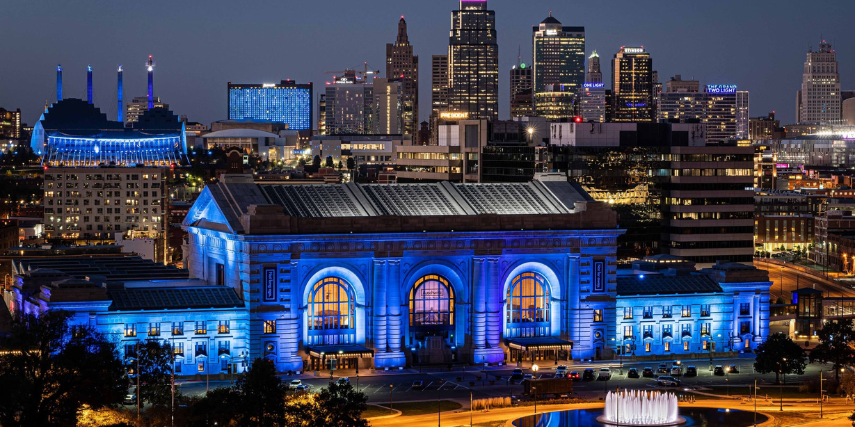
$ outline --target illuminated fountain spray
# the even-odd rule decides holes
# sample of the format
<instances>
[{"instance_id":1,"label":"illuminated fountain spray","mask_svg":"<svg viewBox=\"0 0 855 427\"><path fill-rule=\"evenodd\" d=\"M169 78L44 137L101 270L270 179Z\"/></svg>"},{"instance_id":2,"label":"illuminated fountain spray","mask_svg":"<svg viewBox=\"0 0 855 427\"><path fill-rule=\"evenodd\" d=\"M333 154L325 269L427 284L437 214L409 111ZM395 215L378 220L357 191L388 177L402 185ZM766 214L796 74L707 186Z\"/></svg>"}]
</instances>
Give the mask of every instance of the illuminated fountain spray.
<instances>
[{"instance_id":1,"label":"illuminated fountain spray","mask_svg":"<svg viewBox=\"0 0 855 427\"><path fill-rule=\"evenodd\" d=\"M672 393L663 393L656 391L639 391L627 390L617 393L609 392L606 397L604 414L597 418L598 422L609 424L632 426L665 426L682 424L687 421L678 415L678 400L676 395Z\"/></svg>"}]
</instances>

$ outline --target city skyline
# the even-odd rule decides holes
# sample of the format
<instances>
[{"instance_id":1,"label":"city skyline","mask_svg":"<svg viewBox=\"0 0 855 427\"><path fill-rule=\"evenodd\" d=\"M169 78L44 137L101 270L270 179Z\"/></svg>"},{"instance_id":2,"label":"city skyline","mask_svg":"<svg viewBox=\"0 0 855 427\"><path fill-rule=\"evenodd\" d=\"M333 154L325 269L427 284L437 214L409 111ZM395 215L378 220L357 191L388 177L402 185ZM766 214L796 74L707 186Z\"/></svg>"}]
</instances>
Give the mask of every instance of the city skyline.
<instances>
[{"instance_id":1,"label":"city skyline","mask_svg":"<svg viewBox=\"0 0 855 427\"><path fill-rule=\"evenodd\" d=\"M212 2L202 9L179 4L173 5L168 19L163 19L162 8L132 4L101 6L97 3L84 6L50 1L37 4L13 1L6 8L17 19L4 26L1 34L17 42L0 46L0 56L18 59L0 64L0 107L22 110L22 121L33 126L46 102L54 101L56 64L63 64L65 97L86 99L85 72L90 63L94 71L94 104L110 117L115 117L116 65L124 65L125 100L146 94L145 59L151 53L157 61L155 96L170 104L176 113L203 124L227 118L227 82L296 80L320 85L333 78L323 70L338 70L367 62L371 68L384 69L386 43L394 41L399 17L405 15L414 54L424 57L446 53L448 16L459 4L451 0L427 5L378 1L367 7L345 3L317 5L308 3L284 6L277 3L259 2L225 14L226 3ZM733 84L752 93L752 118L776 111L783 124L794 123L793 93L799 89L804 56L810 46L816 50L822 37L834 44L840 66L842 90L855 89L851 76L855 67L855 43L842 37L845 18L855 11L855 5L840 3L813 15L781 2L772 13L761 5L743 5L728 1L710 5L676 6L664 12L654 6L645 11L626 1L613 2L598 13L577 14L569 5L538 0L523 7L506 1L490 0L488 8L496 11L499 48L499 118L508 118L507 72L517 61L516 51L521 47L523 62L531 58L530 29L551 13L565 25L586 27L586 53L596 50L609 59L622 46L643 45L655 59L654 67L663 82L676 73L695 78L706 84ZM420 121L427 119L430 84L424 77L420 83ZM356 30L359 43L340 43ZM419 74L429 75L430 63L422 61ZM144 37L106 37L124 33L148 34ZM369 26L351 26L358 21L371 22ZM74 25L84 19L92 24L82 27ZM651 19L637 19L639 14L649 14ZM612 79L608 71L603 80ZM324 26L315 25L322 18Z\"/></svg>"}]
</instances>

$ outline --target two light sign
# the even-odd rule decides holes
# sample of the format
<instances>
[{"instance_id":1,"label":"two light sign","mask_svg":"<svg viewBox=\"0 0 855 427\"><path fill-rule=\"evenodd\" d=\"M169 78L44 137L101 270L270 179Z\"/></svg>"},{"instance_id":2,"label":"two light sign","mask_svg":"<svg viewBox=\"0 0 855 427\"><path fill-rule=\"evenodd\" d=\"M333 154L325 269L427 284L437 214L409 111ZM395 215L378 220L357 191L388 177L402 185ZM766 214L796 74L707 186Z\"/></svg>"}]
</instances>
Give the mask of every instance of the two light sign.
<instances>
[{"instance_id":1,"label":"two light sign","mask_svg":"<svg viewBox=\"0 0 855 427\"><path fill-rule=\"evenodd\" d=\"M737 85L706 85L706 92L710 94L733 94L737 92Z\"/></svg>"}]
</instances>

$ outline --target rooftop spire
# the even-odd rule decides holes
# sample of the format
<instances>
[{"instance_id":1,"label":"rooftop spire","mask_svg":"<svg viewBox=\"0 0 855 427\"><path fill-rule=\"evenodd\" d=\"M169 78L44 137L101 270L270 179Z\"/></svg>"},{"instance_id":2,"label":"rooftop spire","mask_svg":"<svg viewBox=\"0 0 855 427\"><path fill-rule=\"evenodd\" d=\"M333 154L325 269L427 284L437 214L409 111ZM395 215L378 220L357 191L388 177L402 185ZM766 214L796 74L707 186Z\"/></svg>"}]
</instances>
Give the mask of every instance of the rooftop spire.
<instances>
[{"instance_id":1,"label":"rooftop spire","mask_svg":"<svg viewBox=\"0 0 855 427\"><path fill-rule=\"evenodd\" d=\"M400 20L398 24L398 31L397 42L396 44L400 45L404 45L408 44L407 25L403 15L402 15Z\"/></svg>"}]
</instances>

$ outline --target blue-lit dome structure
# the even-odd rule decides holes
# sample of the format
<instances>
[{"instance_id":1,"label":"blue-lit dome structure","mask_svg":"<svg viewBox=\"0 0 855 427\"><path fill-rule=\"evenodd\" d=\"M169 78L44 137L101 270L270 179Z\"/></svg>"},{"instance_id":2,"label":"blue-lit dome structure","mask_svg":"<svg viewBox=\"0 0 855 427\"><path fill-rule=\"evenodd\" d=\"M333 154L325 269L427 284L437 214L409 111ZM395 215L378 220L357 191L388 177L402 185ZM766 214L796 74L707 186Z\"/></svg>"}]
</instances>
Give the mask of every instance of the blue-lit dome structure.
<instances>
[{"instance_id":1,"label":"blue-lit dome structure","mask_svg":"<svg viewBox=\"0 0 855 427\"><path fill-rule=\"evenodd\" d=\"M123 123L109 120L99 109L83 100L70 98L54 103L40 118L33 131L31 145L34 152L42 157L42 164L48 166L94 167L104 165L127 166L164 166L186 163L186 137L184 125L172 112L164 108L153 108L145 112L132 128L126 128Z\"/></svg>"}]
</instances>

